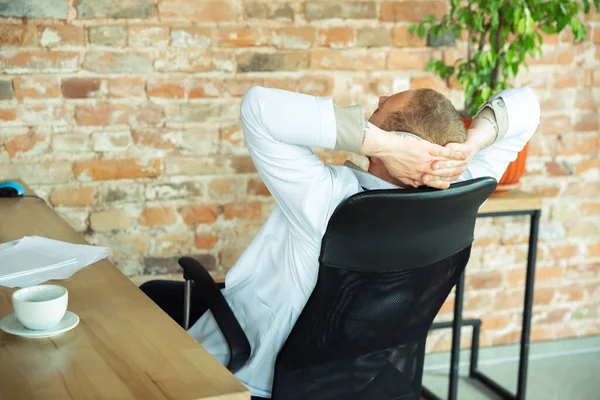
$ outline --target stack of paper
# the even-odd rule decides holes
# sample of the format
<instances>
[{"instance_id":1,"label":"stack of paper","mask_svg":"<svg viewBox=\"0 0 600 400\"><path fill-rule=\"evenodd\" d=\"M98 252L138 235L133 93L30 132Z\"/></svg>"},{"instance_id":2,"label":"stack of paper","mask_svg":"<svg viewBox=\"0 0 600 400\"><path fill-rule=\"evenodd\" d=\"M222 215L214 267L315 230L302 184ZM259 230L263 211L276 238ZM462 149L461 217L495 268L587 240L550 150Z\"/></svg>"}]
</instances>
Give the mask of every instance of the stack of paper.
<instances>
[{"instance_id":1,"label":"stack of paper","mask_svg":"<svg viewBox=\"0 0 600 400\"><path fill-rule=\"evenodd\" d=\"M101 247L85 245L77 245L41 237L33 236L0 245L0 286L13 287L25 287L35 285L49 280L60 279L67 279L80 269L98 261L108 256L108 249Z\"/></svg>"}]
</instances>

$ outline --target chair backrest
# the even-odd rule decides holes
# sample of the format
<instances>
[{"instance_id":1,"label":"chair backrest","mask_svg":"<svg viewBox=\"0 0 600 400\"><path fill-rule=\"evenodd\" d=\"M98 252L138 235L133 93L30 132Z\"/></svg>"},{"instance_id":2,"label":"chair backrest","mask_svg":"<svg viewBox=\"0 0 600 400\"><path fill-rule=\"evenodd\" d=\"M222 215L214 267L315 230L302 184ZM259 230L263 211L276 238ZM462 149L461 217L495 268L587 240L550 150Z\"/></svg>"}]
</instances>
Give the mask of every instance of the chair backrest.
<instances>
[{"instance_id":1,"label":"chair backrest","mask_svg":"<svg viewBox=\"0 0 600 400\"><path fill-rule=\"evenodd\" d=\"M340 204L332 216L323 239L317 284L277 358L272 398L289 400L304 399L318 400L341 399L418 399L421 387L425 340L434 318L464 269L469 258L475 222L479 207L495 189L496 181L490 177L455 184L447 190L423 189L366 191L352 196Z\"/></svg>"}]
</instances>

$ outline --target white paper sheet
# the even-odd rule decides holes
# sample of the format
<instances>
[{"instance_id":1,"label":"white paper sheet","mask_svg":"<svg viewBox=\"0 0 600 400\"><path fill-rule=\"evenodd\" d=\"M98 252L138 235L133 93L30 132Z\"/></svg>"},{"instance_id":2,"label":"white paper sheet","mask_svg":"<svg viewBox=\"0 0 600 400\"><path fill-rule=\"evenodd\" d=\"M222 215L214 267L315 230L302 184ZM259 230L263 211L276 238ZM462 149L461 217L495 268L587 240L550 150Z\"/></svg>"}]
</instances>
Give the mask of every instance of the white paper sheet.
<instances>
[{"instance_id":1,"label":"white paper sheet","mask_svg":"<svg viewBox=\"0 0 600 400\"><path fill-rule=\"evenodd\" d=\"M84 245L77 245L36 236L32 236L0 245L0 286L11 287L23 287L32 286L50 280L67 279L80 269L107 257L109 250L103 247Z\"/></svg>"}]
</instances>

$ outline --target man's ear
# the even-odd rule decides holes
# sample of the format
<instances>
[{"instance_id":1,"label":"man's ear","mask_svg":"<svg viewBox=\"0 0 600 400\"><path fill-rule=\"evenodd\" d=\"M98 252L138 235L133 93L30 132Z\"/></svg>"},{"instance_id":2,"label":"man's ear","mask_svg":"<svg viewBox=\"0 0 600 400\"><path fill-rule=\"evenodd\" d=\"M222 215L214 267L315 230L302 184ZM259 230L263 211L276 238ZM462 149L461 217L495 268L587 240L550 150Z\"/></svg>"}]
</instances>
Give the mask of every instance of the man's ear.
<instances>
[{"instance_id":1,"label":"man's ear","mask_svg":"<svg viewBox=\"0 0 600 400\"><path fill-rule=\"evenodd\" d=\"M370 162L371 162L375 164L381 164L384 162L380 159L375 157L370 157Z\"/></svg>"}]
</instances>

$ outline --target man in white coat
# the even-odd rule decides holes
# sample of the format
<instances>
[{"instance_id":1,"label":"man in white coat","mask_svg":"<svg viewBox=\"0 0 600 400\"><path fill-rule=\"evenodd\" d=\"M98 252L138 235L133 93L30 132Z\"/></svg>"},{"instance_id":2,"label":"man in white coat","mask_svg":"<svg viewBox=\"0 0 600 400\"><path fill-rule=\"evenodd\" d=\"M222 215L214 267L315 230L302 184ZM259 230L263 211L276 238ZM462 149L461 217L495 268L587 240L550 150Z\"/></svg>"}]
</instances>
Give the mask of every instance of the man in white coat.
<instances>
[{"instance_id":1,"label":"man in white coat","mask_svg":"<svg viewBox=\"0 0 600 400\"><path fill-rule=\"evenodd\" d=\"M248 363L235 374L250 390L253 396L270 397L276 357L316 284L321 240L333 211L343 200L360 191L374 189L397 188L400 184L416 186L422 184L444 189L452 182L488 176L499 180L506 168L528 141L538 126L540 113L538 100L529 88L519 88L500 92L484 105L475 118L464 142L440 146L406 133L388 132L380 128L392 113L402 108L410 94L405 92L380 99L378 108L369 121L365 121L362 106L338 107L330 99L273 89L253 87L242 98L241 113L242 126L248 149L257 170L276 202L275 208L256 237L227 275L225 288L222 292L247 336L252 347ZM211 354L225 364L228 359L228 347L211 314L196 302L190 332ZM151 281L140 287L175 320L180 320L183 292L183 282ZM348 151L368 156L371 162L368 172L343 166L326 165L308 147L318 147Z\"/></svg>"}]
</instances>

